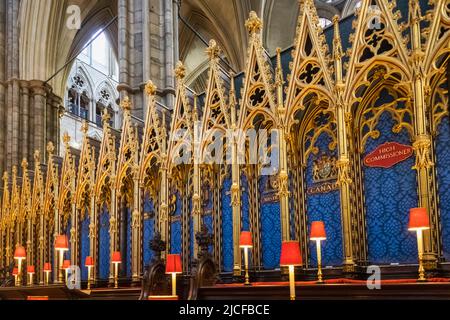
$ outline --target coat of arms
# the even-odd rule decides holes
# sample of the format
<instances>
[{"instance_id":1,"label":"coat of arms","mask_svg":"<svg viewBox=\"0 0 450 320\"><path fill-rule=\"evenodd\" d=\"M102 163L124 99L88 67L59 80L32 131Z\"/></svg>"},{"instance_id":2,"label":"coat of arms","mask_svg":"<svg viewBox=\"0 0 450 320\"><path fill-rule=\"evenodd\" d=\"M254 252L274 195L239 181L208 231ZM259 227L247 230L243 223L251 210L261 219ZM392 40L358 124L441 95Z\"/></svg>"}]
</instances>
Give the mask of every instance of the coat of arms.
<instances>
[{"instance_id":1,"label":"coat of arms","mask_svg":"<svg viewBox=\"0 0 450 320\"><path fill-rule=\"evenodd\" d=\"M326 154L322 154L318 159L314 161L313 166L313 179L315 183L333 180L337 179L338 173L336 165L336 158L332 156Z\"/></svg>"}]
</instances>

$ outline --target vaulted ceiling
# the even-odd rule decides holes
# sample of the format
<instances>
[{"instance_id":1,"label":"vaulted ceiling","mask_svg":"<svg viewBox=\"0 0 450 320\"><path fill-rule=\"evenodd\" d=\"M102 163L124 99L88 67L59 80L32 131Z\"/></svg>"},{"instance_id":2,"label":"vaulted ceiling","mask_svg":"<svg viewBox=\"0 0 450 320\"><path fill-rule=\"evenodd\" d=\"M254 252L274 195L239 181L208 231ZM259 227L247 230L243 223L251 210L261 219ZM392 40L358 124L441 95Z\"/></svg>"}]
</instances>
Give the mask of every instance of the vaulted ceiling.
<instances>
[{"instance_id":1,"label":"vaulted ceiling","mask_svg":"<svg viewBox=\"0 0 450 320\"><path fill-rule=\"evenodd\" d=\"M245 28L245 22L250 11L254 10L264 21L263 37L264 45L270 54L274 54L277 47L284 48L291 46L295 36L299 7L298 0L181 0L181 15L200 35L206 42L214 38L223 50L224 57L234 71L243 71L247 49L247 32ZM205 88L208 64L205 52L206 46L184 23L180 22L180 59L184 61L187 69L187 81L197 92ZM330 21L334 15L345 16L352 13L356 3L361 0L315 0L316 6L320 17Z\"/></svg>"}]
</instances>

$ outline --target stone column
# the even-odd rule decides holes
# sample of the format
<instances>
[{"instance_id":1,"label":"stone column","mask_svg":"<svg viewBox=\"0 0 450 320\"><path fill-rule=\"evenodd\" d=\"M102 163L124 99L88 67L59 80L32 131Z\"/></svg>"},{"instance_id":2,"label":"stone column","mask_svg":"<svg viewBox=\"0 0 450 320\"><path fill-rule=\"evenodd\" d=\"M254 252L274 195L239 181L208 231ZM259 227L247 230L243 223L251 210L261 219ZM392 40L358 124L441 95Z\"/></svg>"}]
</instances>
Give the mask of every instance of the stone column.
<instances>
[{"instance_id":1,"label":"stone column","mask_svg":"<svg viewBox=\"0 0 450 320\"><path fill-rule=\"evenodd\" d=\"M32 101L30 107L34 110L33 123L33 129L31 135L33 137L32 142L33 150L40 150L42 154L45 154L46 147L45 136L45 126L46 120L45 115L47 90L46 89L43 82L38 80L30 81L30 85L32 96Z\"/></svg>"},{"instance_id":2,"label":"stone column","mask_svg":"<svg viewBox=\"0 0 450 320\"><path fill-rule=\"evenodd\" d=\"M29 104L30 100L30 96L29 83L26 81L20 81L21 93L21 101L20 99L21 110L20 117L21 121L20 128L21 126L20 132L21 136L20 137L20 145L21 149L20 154L22 159L27 159L27 161L31 162L32 150L31 146L29 144L29 134L30 124L29 120L30 116L30 106Z\"/></svg>"}]
</instances>

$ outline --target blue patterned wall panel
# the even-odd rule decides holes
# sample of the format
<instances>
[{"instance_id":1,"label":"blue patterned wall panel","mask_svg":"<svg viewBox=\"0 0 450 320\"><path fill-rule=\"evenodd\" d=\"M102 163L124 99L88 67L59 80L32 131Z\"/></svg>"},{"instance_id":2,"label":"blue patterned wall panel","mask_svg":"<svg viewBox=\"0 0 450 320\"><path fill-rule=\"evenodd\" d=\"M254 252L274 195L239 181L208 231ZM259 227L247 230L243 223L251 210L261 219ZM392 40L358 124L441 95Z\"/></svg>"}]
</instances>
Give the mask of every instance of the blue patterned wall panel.
<instances>
[{"instance_id":1,"label":"blue patterned wall panel","mask_svg":"<svg viewBox=\"0 0 450 320\"><path fill-rule=\"evenodd\" d=\"M308 194L306 198L308 231L308 240L311 223L315 221L324 221L328 239L322 242L322 264L325 266L337 266L342 265L343 257L342 229L340 207L340 195L339 190L321 194ZM307 187L309 188L315 184L313 177L313 165L316 158L323 154L336 157L335 153L329 150L329 144L333 141L329 134L324 132L318 138L315 145L319 150L318 156L311 155L308 160L306 178ZM310 253L310 260L309 262L311 266L317 266L316 243L310 241L309 245ZM334 183L336 180L330 180L329 183Z\"/></svg>"},{"instance_id":2,"label":"blue patterned wall panel","mask_svg":"<svg viewBox=\"0 0 450 320\"><path fill-rule=\"evenodd\" d=\"M247 179L246 177L243 173L241 176L241 191L242 189L241 197L241 201L242 205L241 212L242 218L241 225L242 231L249 231L250 229L249 212L250 208L249 201L249 195L248 191L249 189Z\"/></svg>"},{"instance_id":3,"label":"blue patterned wall panel","mask_svg":"<svg viewBox=\"0 0 450 320\"><path fill-rule=\"evenodd\" d=\"M213 219L212 215L207 215L203 217L203 222L207 228L209 233L209 234L214 235L213 224ZM214 247L215 246L211 245L209 247L209 251L212 255L213 251Z\"/></svg>"},{"instance_id":4,"label":"blue patterned wall panel","mask_svg":"<svg viewBox=\"0 0 450 320\"><path fill-rule=\"evenodd\" d=\"M86 267L85 268L85 263L86 257L90 255L90 250L89 231L90 219L88 215L87 214L81 222L81 260L82 268L81 266L82 273L81 271L83 281L86 281L88 277L88 271Z\"/></svg>"},{"instance_id":5,"label":"blue patterned wall panel","mask_svg":"<svg viewBox=\"0 0 450 320\"><path fill-rule=\"evenodd\" d=\"M181 222L182 204L182 200L180 196L177 191L176 196L176 209L174 215L179 220L172 222L171 227L171 253L174 254L181 254L182 252L182 237Z\"/></svg>"},{"instance_id":6,"label":"blue patterned wall panel","mask_svg":"<svg viewBox=\"0 0 450 320\"><path fill-rule=\"evenodd\" d=\"M150 248L150 242L153 238L154 232L154 218L150 219L145 219L143 223L143 249L142 247L143 255L143 260L144 266L149 265L153 257L153 253ZM147 196L144 203L144 213L150 213L154 211L153 203Z\"/></svg>"},{"instance_id":7,"label":"blue patterned wall panel","mask_svg":"<svg viewBox=\"0 0 450 320\"><path fill-rule=\"evenodd\" d=\"M416 173L412 168L414 164L414 156L388 169L364 167L364 178L368 245L368 256L371 263L385 264L396 263L415 263L417 259L417 252L415 235L407 230L409 209L417 206L417 194ZM395 124L389 113L385 112L380 118L377 128L381 133L380 138L376 140L369 138L366 145L366 155L383 143L392 141L408 145L411 144L408 134L404 128L399 134L393 134L392 129Z\"/></svg>"},{"instance_id":8,"label":"blue patterned wall panel","mask_svg":"<svg viewBox=\"0 0 450 320\"><path fill-rule=\"evenodd\" d=\"M295 223L295 218L296 213L295 208L295 193L294 178L292 174L293 173L289 173L289 190L290 194L289 199L289 203L290 223L290 233L291 239L295 239L297 238L296 234Z\"/></svg>"},{"instance_id":9,"label":"blue patterned wall panel","mask_svg":"<svg viewBox=\"0 0 450 320\"><path fill-rule=\"evenodd\" d=\"M223 266L222 264L223 271L228 272L233 272L233 222L232 216L231 195L230 193L232 182L230 178L229 178L224 181L222 189L222 258Z\"/></svg>"},{"instance_id":10,"label":"blue patterned wall panel","mask_svg":"<svg viewBox=\"0 0 450 320\"><path fill-rule=\"evenodd\" d=\"M181 254L182 252L182 247L181 249L182 243L181 222L182 221L176 221L172 223L171 228L171 253L174 254Z\"/></svg>"},{"instance_id":11,"label":"blue patterned wall panel","mask_svg":"<svg viewBox=\"0 0 450 320\"><path fill-rule=\"evenodd\" d=\"M450 127L449 118L446 116L439 125L438 130L438 134L436 142L436 160L437 176L439 199L439 207L441 220L442 244L443 255L446 261L450 261Z\"/></svg>"},{"instance_id":12,"label":"blue patterned wall panel","mask_svg":"<svg viewBox=\"0 0 450 320\"><path fill-rule=\"evenodd\" d=\"M154 234L154 219L145 219L144 222L143 248L143 253L144 265L149 265L153 257L153 252L150 248L150 242L153 238Z\"/></svg>"},{"instance_id":13,"label":"blue patterned wall panel","mask_svg":"<svg viewBox=\"0 0 450 320\"><path fill-rule=\"evenodd\" d=\"M71 227L71 221L69 216L69 220L67 224L66 230L65 232L68 238L69 242L69 250L65 252L64 257L69 260L71 259L71 253L72 249L70 243L71 245L71 231L70 233ZM76 265L76 262L75 263Z\"/></svg>"},{"instance_id":14,"label":"blue patterned wall panel","mask_svg":"<svg viewBox=\"0 0 450 320\"><path fill-rule=\"evenodd\" d=\"M109 214L105 208L100 215L99 222L100 223L99 228L99 275L100 279L108 279L110 270L110 235L109 230L110 226L109 219Z\"/></svg>"},{"instance_id":15,"label":"blue patterned wall panel","mask_svg":"<svg viewBox=\"0 0 450 320\"><path fill-rule=\"evenodd\" d=\"M127 229L126 240L127 238L126 247L126 275L127 277L131 277L131 268L132 252L131 254L132 248L132 217L131 210L127 209L126 219L127 223Z\"/></svg>"},{"instance_id":16,"label":"blue patterned wall panel","mask_svg":"<svg viewBox=\"0 0 450 320\"><path fill-rule=\"evenodd\" d=\"M204 215L203 218L203 222L207 228L209 233L209 234L213 235L214 233L213 218L212 214L213 208L213 191L209 185L207 185L203 187L206 192L202 194L204 197L207 195L208 197L206 202L206 199L202 198L203 202L202 207L203 205L203 211ZM209 251L211 254L213 253L214 245L210 245L212 246L209 246Z\"/></svg>"},{"instance_id":17,"label":"blue patterned wall panel","mask_svg":"<svg viewBox=\"0 0 450 320\"><path fill-rule=\"evenodd\" d=\"M263 268L267 270L272 270L279 267L279 261L281 250L281 228L280 205L278 201L276 202L261 203L261 212L260 216L261 224L261 232L262 258ZM269 182L269 176L264 176L260 178L259 185L259 191L262 198L266 194L271 195L275 191L269 192L267 190L267 185Z\"/></svg>"}]
</instances>

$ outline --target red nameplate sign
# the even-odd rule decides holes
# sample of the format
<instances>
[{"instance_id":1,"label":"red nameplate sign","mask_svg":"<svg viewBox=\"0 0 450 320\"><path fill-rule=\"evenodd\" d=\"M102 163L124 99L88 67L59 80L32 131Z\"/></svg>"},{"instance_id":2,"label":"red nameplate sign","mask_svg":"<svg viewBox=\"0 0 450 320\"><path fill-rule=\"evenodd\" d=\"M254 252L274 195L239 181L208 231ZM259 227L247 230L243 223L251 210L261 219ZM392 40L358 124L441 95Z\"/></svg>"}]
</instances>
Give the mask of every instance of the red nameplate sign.
<instances>
[{"instance_id":1,"label":"red nameplate sign","mask_svg":"<svg viewBox=\"0 0 450 320\"><path fill-rule=\"evenodd\" d=\"M395 142L388 142L383 144L378 147L364 158L364 164L369 167L389 168L407 159L413 155L413 149L411 146L405 145Z\"/></svg>"}]
</instances>

